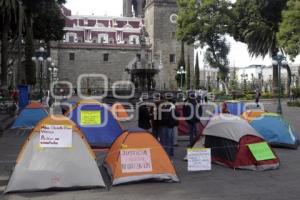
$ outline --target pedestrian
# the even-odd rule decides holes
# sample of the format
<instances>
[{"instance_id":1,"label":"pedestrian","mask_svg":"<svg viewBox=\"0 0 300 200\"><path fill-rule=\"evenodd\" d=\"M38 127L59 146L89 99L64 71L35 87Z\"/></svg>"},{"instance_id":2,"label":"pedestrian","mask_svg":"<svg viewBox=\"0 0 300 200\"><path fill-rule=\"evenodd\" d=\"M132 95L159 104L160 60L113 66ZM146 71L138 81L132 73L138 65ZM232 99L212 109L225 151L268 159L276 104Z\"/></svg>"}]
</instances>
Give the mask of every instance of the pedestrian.
<instances>
[{"instance_id":1,"label":"pedestrian","mask_svg":"<svg viewBox=\"0 0 300 200\"><path fill-rule=\"evenodd\" d=\"M151 122L152 116L150 112L150 109L144 102L142 98L141 101L138 106L138 127L148 131L151 132L151 127L152 129Z\"/></svg>"},{"instance_id":2,"label":"pedestrian","mask_svg":"<svg viewBox=\"0 0 300 200\"><path fill-rule=\"evenodd\" d=\"M183 113L189 126L189 130L190 142L189 146L193 146L197 137L198 129L197 131L197 126L200 121L200 117L202 116L202 108L201 104L197 101L195 94L196 93L190 93L192 94L188 95L188 99L186 101L186 105L184 105L183 109Z\"/></svg>"},{"instance_id":3,"label":"pedestrian","mask_svg":"<svg viewBox=\"0 0 300 200\"><path fill-rule=\"evenodd\" d=\"M154 100L155 106L151 108L150 112L152 117L152 133L154 137L158 140L160 140L159 137L160 134L159 133L161 130L161 122L159 114L160 116L160 108L159 110L160 105L162 102L160 95L155 99Z\"/></svg>"},{"instance_id":4,"label":"pedestrian","mask_svg":"<svg viewBox=\"0 0 300 200\"><path fill-rule=\"evenodd\" d=\"M67 104L67 98L64 97L61 101L61 106L60 104L61 107L62 115L66 115L68 111L69 107L65 104Z\"/></svg>"},{"instance_id":5,"label":"pedestrian","mask_svg":"<svg viewBox=\"0 0 300 200\"><path fill-rule=\"evenodd\" d=\"M256 88L255 97L255 102L257 106L258 109L259 107L259 102L261 95L260 91L257 89Z\"/></svg>"},{"instance_id":6,"label":"pedestrian","mask_svg":"<svg viewBox=\"0 0 300 200\"><path fill-rule=\"evenodd\" d=\"M169 156L173 156L174 154L173 142L174 140L174 131L173 131L175 126L178 126L178 122L174 116L175 112L175 106L171 101L169 98L168 101L163 101L160 107L161 111L161 130L159 133L160 142L166 151Z\"/></svg>"},{"instance_id":7,"label":"pedestrian","mask_svg":"<svg viewBox=\"0 0 300 200\"><path fill-rule=\"evenodd\" d=\"M173 146L178 146L178 130L179 122L178 120L173 129ZM172 101L173 105L174 103L175 115L177 117L181 116L180 115L177 109L176 104L176 100L175 97Z\"/></svg>"}]
</instances>

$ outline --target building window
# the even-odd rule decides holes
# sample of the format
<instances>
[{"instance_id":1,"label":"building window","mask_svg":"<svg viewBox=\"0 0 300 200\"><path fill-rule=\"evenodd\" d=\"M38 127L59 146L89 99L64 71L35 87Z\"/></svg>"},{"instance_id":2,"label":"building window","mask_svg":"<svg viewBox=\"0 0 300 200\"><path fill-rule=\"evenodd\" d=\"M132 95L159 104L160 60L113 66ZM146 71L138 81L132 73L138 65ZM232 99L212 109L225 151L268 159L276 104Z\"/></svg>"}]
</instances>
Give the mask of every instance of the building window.
<instances>
[{"instance_id":1,"label":"building window","mask_svg":"<svg viewBox=\"0 0 300 200\"><path fill-rule=\"evenodd\" d=\"M75 53L69 53L69 60L74 61L75 59Z\"/></svg>"},{"instance_id":2,"label":"building window","mask_svg":"<svg viewBox=\"0 0 300 200\"><path fill-rule=\"evenodd\" d=\"M176 39L176 33L175 32L171 32L171 37L172 41L174 39Z\"/></svg>"},{"instance_id":3,"label":"building window","mask_svg":"<svg viewBox=\"0 0 300 200\"><path fill-rule=\"evenodd\" d=\"M134 45L139 44L139 36L135 35L131 35L130 37L129 35L129 43Z\"/></svg>"},{"instance_id":4,"label":"building window","mask_svg":"<svg viewBox=\"0 0 300 200\"><path fill-rule=\"evenodd\" d=\"M107 62L109 59L109 53L104 53L103 56L103 61Z\"/></svg>"},{"instance_id":5,"label":"building window","mask_svg":"<svg viewBox=\"0 0 300 200\"><path fill-rule=\"evenodd\" d=\"M175 54L170 54L169 59L170 63L175 63L176 62L175 59Z\"/></svg>"},{"instance_id":6,"label":"building window","mask_svg":"<svg viewBox=\"0 0 300 200\"><path fill-rule=\"evenodd\" d=\"M101 44L105 43L108 43L109 41L108 34L98 34L98 43L103 43Z\"/></svg>"}]
</instances>

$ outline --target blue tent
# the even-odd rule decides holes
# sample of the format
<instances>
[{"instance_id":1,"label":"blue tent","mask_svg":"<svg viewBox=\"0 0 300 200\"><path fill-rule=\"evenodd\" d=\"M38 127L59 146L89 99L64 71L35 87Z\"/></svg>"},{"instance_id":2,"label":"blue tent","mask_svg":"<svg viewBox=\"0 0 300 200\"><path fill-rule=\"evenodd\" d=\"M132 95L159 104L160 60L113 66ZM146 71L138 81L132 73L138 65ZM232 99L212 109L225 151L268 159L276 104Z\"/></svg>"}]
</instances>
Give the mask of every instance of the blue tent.
<instances>
[{"instance_id":1,"label":"blue tent","mask_svg":"<svg viewBox=\"0 0 300 200\"><path fill-rule=\"evenodd\" d=\"M259 133L263 136L265 140L269 142L272 146L278 147L282 147L297 148L299 144L299 140L291 126L279 115L274 113L266 113L251 121L250 122L251 126Z\"/></svg>"},{"instance_id":2,"label":"blue tent","mask_svg":"<svg viewBox=\"0 0 300 200\"><path fill-rule=\"evenodd\" d=\"M228 110L230 114L234 115L239 116L246 111L245 106L246 105L242 102L238 101L226 101L227 109ZM220 107L218 107L216 111L215 110L216 114L222 113L221 112L222 108Z\"/></svg>"},{"instance_id":3,"label":"blue tent","mask_svg":"<svg viewBox=\"0 0 300 200\"><path fill-rule=\"evenodd\" d=\"M90 146L99 148L110 147L117 137L122 134L123 131L118 121L114 117L108 107L107 107L100 103L96 101L81 101L76 104L72 110L68 113L68 117L77 124L77 125L81 130L85 136Z\"/></svg>"},{"instance_id":4,"label":"blue tent","mask_svg":"<svg viewBox=\"0 0 300 200\"><path fill-rule=\"evenodd\" d=\"M16 119L14 123L11 128L13 129L18 128L31 129L35 127L39 121L43 119L48 116L48 114L47 112L40 103L32 103L22 110Z\"/></svg>"}]
</instances>

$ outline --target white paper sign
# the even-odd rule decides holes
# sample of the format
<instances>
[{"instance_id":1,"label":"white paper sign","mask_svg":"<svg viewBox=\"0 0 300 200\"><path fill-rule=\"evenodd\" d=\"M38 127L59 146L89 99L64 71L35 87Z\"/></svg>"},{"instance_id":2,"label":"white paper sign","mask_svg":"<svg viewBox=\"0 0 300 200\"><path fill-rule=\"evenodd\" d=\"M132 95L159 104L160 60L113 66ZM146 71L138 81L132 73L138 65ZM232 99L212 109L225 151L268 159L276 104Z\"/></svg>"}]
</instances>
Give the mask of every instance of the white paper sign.
<instances>
[{"instance_id":1,"label":"white paper sign","mask_svg":"<svg viewBox=\"0 0 300 200\"><path fill-rule=\"evenodd\" d=\"M187 153L188 163L188 171L198 171L211 170L211 149L207 148L191 148L193 149L188 149Z\"/></svg>"},{"instance_id":2,"label":"white paper sign","mask_svg":"<svg viewBox=\"0 0 300 200\"><path fill-rule=\"evenodd\" d=\"M72 147L72 128L71 126L59 125L45 125L47 126L43 126L40 131L40 147L51 148L68 148Z\"/></svg>"},{"instance_id":3,"label":"white paper sign","mask_svg":"<svg viewBox=\"0 0 300 200\"><path fill-rule=\"evenodd\" d=\"M152 172L151 152L149 148L144 148L146 149L123 149L120 151L121 163L121 168L123 173L128 173L147 172Z\"/></svg>"}]
</instances>

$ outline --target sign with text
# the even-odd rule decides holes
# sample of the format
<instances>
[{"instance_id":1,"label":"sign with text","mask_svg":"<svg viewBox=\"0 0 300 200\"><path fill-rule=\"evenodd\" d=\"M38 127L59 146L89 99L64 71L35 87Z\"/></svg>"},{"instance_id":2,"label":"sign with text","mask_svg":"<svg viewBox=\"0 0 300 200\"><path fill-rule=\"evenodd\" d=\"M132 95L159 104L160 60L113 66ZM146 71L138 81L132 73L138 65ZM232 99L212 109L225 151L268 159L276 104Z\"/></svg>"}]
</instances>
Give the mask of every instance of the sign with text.
<instances>
[{"instance_id":1,"label":"sign with text","mask_svg":"<svg viewBox=\"0 0 300 200\"><path fill-rule=\"evenodd\" d=\"M40 131L40 147L51 148L68 148L72 147L72 128L71 126L59 125L45 125L47 126L43 126Z\"/></svg>"},{"instance_id":2,"label":"sign with text","mask_svg":"<svg viewBox=\"0 0 300 200\"><path fill-rule=\"evenodd\" d=\"M122 173L131 173L148 172L152 172L151 152L149 148L144 148L146 149L122 149L120 152L121 161L121 165Z\"/></svg>"},{"instance_id":3,"label":"sign with text","mask_svg":"<svg viewBox=\"0 0 300 200\"><path fill-rule=\"evenodd\" d=\"M207 148L191 148L187 150L188 167L188 171L200 171L211 170L211 149Z\"/></svg>"},{"instance_id":4,"label":"sign with text","mask_svg":"<svg viewBox=\"0 0 300 200\"><path fill-rule=\"evenodd\" d=\"M256 160L256 161L271 160L276 158L274 154L271 149L267 143L268 142L260 142L262 143L249 144L248 146L252 154Z\"/></svg>"},{"instance_id":5,"label":"sign with text","mask_svg":"<svg viewBox=\"0 0 300 200\"><path fill-rule=\"evenodd\" d=\"M101 124L101 112L98 110L94 111L90 111L85 110L81 111L80 112L80 124L83 126L100 126Z\"/></svg>"}]
</instances>

